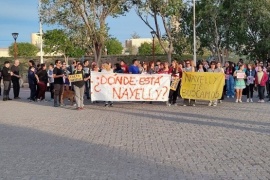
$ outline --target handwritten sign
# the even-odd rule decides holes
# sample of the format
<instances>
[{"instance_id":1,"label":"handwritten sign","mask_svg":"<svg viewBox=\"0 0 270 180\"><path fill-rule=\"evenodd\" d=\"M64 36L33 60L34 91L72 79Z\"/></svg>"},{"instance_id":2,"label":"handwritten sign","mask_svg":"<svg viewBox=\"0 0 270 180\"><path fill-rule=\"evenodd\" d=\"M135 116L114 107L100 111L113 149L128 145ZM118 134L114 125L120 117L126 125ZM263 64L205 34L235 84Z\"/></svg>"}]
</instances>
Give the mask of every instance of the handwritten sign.
<instances>
[{"instance_id":1,"label":"handwritten sign","mask_svg":"<svg viewBox=\"0 0 270 180\"><path fill-rule=\"evenodd\" d=\"M171 90L176 91L178 85L180 81L180 79L179 78L175 78L172 82L170 88Z\"/></svg>"},{"instance_id":2,"label":"handwritten sign","mask_svg":"<svg viewBox=\"0 0 270 180\"><path fill-rule=\"evenodd\" d=\"M225 77L223 73L210 73L206 72L202 73L196 72L184 72L183 75L182 80L182 84L180 92L181 96L186 99L207 100L213 100L220 99L222 95L223 89L225 82Z\"/></svg>"},{"instance_id":3,"label":"handwritten sign","mask_svg":"<svg viewBox=\"0 0 270 180\"><path fill-rule=\"evenodd\" d=\"M237 79L244 79L245 77L245 73L243 72L244 73L237 72Z\"/></svg>"},{"instance_id":4,"label":"handwritten sign","mask_svg":"<svg viewBox=\"0 0 270 180\"><path fill-rule=\"evenodd\" d=\"M145 74L119 74L109 73L91 72L91 94L92 92L91 98L94 102L99 100L102 101L167 101L169 93L170 87L170 75L164 74L157 74L153 75Z\"/></svg>"},{"instance_id":5,"label":"handwritten sign","mask_svg":"<svg viewBox=\"0 0 270 180\"><path fill-rule=\"evenodd\" d=\"M83 79L82 74L75 74L73 75L69 75L68 78L70 82L82 81Z\"/></svg>"}]
</instances>

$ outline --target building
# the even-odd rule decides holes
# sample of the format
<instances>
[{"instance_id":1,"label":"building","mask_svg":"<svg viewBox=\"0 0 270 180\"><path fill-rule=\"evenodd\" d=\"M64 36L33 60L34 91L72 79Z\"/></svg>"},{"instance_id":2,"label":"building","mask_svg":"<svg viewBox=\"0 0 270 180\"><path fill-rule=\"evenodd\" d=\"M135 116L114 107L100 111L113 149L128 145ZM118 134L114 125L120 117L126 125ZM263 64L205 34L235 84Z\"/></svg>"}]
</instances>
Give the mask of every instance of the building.
<instances>
[{"instance_id":1,"label":"building","mask_svg":"<svg viewBox=\"0 0 270 180\"><path fill-rule=\"evenodd\" d=\"M7 48L0 48L0 57L11 57L9 54L9 49Z\"/></svg>"},{"instance_id":2,"label":"building","mask_svg":"<svg viewBox=\"0 0 270 180\"><path fill-rule=\"evenodd\" d=\"M136 55L138 53L138 49L141 45L142 44L146 42L148 43L152 43L152 38L140 38L136 39L130 39L125 41L125 50L126 54Z\"/></svg>"}]
</instances>

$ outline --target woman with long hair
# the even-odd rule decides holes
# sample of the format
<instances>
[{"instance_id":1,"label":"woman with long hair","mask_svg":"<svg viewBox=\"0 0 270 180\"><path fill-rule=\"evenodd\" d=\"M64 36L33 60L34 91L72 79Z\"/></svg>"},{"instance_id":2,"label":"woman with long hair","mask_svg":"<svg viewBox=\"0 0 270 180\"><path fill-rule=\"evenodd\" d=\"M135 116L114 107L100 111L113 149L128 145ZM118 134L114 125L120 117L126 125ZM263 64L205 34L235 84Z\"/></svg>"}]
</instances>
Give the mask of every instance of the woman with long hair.
<instances>
[{"instance_id":1,"label":"woman with long hair","mask_svg":"<svg viewBox=\"0 0 270 180\"><path fill-rule=\"evenodd\" d=\"M38 82L37 84L39 88L39 90L37 96L37 101L46 101L45 98L45 94L47 86L48 80L48 76L46 68L46 65L41 63L40 68L37 73L38 78Z\"/></svg>"},{"instance_id":2,"label":"woman with long hair","mask_svg":"<svg viewBox=\"0 0 270 180\"><path fill-rule=\"evenodd\" d=\"M247 80L246 81L247 99L247 102L253 102L253 95L255 83L256 71L252 64L248 64L247 69L245 73L246 73Z\"/></svg>"},{"instance_id":3,"label":"woman with long hair","mask_svg":"<svg viewBox=\"0 0 270 180\"><path fill-rule=\"evenodd\" d=\"M233 77L235 70L234 66L233 68L233 64L234 63L226 61L228 62L225 63L225 68L224 72L225 70L226 82L226 92L227 98L231 97L234 98L235 94L234 83L235 85L234 75Z\"/></svg>"},{"instance_id":4,"label":"woman with long hair","mask_svg":"<svg viewBox=\"0 0 270 180\"><path fill-rule=\"evenodd\" d=\"M244 71L244 67L241 63L239 66L239 70L236 70L234 73L234 77L236 78L235 82L236 96L236 103L242 103L242 94L243 90L246 86L244 78L245 80L246 76L246 75ZM240 76L239 74L243 74L245 76Z\"/></svg>"}]
</instances>

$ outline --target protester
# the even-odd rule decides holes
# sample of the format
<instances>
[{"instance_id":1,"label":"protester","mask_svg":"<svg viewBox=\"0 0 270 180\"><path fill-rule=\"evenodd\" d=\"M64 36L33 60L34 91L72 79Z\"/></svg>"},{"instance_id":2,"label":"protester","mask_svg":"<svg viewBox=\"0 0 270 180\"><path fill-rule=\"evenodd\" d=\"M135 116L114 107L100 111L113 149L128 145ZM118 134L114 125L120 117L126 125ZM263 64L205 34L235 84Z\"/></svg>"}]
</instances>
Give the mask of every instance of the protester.
<instances>
[{"instance_id":1,"label":"protester","mask_svg":"<svg viewBox=\"0 0 270 180\"><path fill-rule=\"evenodd\" d=\"M11 86L11 76L13 76L13 72L11 72L10 67L10 63L9 61L5 61L4 64L4 66L2 70L3 82L4 88L3 97L3 101L12 100L9 96L9 94Z\"/></svg>"},{"instance_id":2,"label":"protester","mask_svg":"<svg viewBox=\"0 0 270 180\"><path fill-rule=\"evenodd\" d=\"M225 65L225 71L226 87L226 92L227 98L232 97L230 98L234 98L235 94L234 83L235 85L234 75L233 77L235 70L233 66L233 63L231 62L226 62Z\"/></svg>"},{"instance_id":3,"label":"protester","mask_svg":"<svg viewBox=\"0 0 270 180\"><path fill-rule=\"evenodd\" d=\"M54 105L55 107L64 106L63 101L62 95L63 93L63 86L64 82L63 81L63 77L65 76L62 70L62 64L60 60L56 60L55 63L56 66L53 71L54 85Z\"/></svg>"},{"instance_id":4,"label":"protester","mask_svg":"<svg viewBox=\"0 0 270 180\"><path fill-rule=\"evenodd\" d=\"M148 74L155 74L156 73L155 64L152 60L151 62L149 62L148 68L147 72L148 70Z\"/></svg>"},{"instance_id":5,"label":"protester","mask_svg":"<svg viewBox=\"0 0 270 180\"><path fill-rule=\"evenodd\" d=\"M201 62L198 66L197 72L206 72L206 70Z\"/></svg>"},{"instance_id":6,"label":"protester","mask_svg":"<svg viewBox=\"0 0 270 180\"><path fill-rule=\"evenodd\" d=\"M221 64L222 63L218 62L217 61L216 68L217 73L222 73L224 76L225 71L224 70L221 66ZM221 104L224 99L224 95L225 91L224 93L225 86L225 82L224 81L224 85L221 98L218 100L219 104L220 102Z\"/></svg>"},{"instance_id":7,"label":"protester","mask_svg":"<svg viewBox=\"0 0 270 180\"><path fill-rule=\"evenodd\" d=\"M255 83L254 83L256 75L256 72L252 65L253 64L248 64L247 69L245 73L246 73L247 80L246 81L247 99L247 102L253 102L253 95Z\"/></svg>"},{"instance_id":8,"label":"protester","mask_svg":"<svg viewBox=\"0 0 270 180\"><path fill-rule=\"evenodd\" d=\"M172 89L171 87L169 94L169 101L167 102L167 106L171 106L172 105L177 106L176 99L177 101L177 97L179 93L180 83L180 69L178 65L177 61L173 60L172 63L172 64L169 70L169 74L171 74L171 84L175 82L176 82L175 89Z\"/></svg>"},{"instance_id":9,"label":"protester","mask_svg":"<svg viewBox=\"0 0 270 180\"><path fill-rule=\"evenodd\" d=\"M244 71L244 67L241 63L239 66L239 70L236 70L234 73L234 77L236 78L235 82L236 96L236 103L242 103L242 93L244 88L246 87L245 82L246 75ZM240 76L240 74L243 74L243 76Z\"/></svg>"},{"instance_id":10,"label":"protester","mask_svg":"<svg viewBox=\"0 0 270 180\"><path fill-rule=\"evenodd\" d=\"M28 80L30 91L30 95L29 102L36 101L37 91L36 87L38 79L37 81L37 78L36 71L34 66L30 66L32 67L29 67L28 74Z\"/></svg>"},{"instance_id":11,"label":"protester","mask_svg":"<svg viewBox=\"0 0 270 180\"><path fill-rule=\"evenodd\" d=\"M113 70L109 64L110 63L104 63L103 68L101 72L106 73L113 73ZM109 101L106 101L105 103L105 107L109 107L108 106L112 107L113 106L113 102Z\"/></svg>"},{"instance_id":12,"label":"protester","mask_svg":"<svg viewBox=\"0 0 270 180\"><path fill-rule=\"evenodd\" d=\"M86 77L84 72L83 69L82 64L78 63L76 67L76 70L72 73L75 74L82 74L83 79L79 81L73 82L75 94L75 98L77 107L77 110L82 110L84 106L83 102L84 100L85 81L88 81L90 78L90 76Z\"/></svg>"},{"instance_id":13,"label":"protester","mask_svg":"<svg viewBox=\"0 0 270 180\"><path fill-rule=\"evenodd\" d=\"M129 73L132 74L140 74L139 68L138 67L138 63L139 63L137 59L133 59L132 64L129 68Z\"/></svg>"},{"instance_id":14,"label":"protester","mask_svg":"<svg viewBox=\"0 0 270 180\"><path fill-rule=\"evenodd\" d=\"M260 103L264 103L265 102L264 99L264 95L266 83L268 80L268 76L266 72L264 70L263 72L263 67L261 66L256 66L258 67L257 72L255 79L255 84L258 90L259 100L258 102Z\"/></svg>"},{"instance_id":15,"label":"protester","mask_svg":"<svg viewBox=\"0 0 270 180\"><path fill-rule=\"evenodd\" d=\"M193 63L191 66L192 61L191 63L191 60L187 60L185 63L186 66L183 70L183 72L195 72L195 67L194 69ZM195 100L191 99L184 99L184 103L183 106L192 105L190 106L195 106Z\"/></svg>"},{"instance_id":16,"label":"protester","mask_svg":"<svg viewBox=\"0 0 270 180\"><path fill-rule=\"evenodd\" d=\"M89 64L89 60L84 60L83 65L83 70L86 78L89 78L87 81L85 81L85 94L88 100L90 99L90 80L89 76L90 78L90 71Z\"/></svg>"},{"instance_id":17,"label":"protester","mask_svg":"<svg viewBox=\"0 0 270 180\"><path fill-rule=\"evenodd\" d=\"M114 73L124 73L123 69L122 69L120 64L118 63L116 63L115 66Z\"/></svg>"},{"instance_id":18,"label":"protester","mask_svg":"<svg viewBox=\"0 0 270 180\"><path fill-rule=\"evenodd\" d=\"M11 68L11 72L13 72L13 76L11 78L13 86L14 99L20 99L19 95L20 91L20 83L19 81L21 77L20 78L19 67L19 60L15 60L14 63L13 67L12 65Z\"/></svg>"},{"instance_id":19,"label":"protester","mask_svg":"<svg viewBox=\"0 0 270 180\"><path fill-rule=\"evenodd\" d=\"M126 64L124 60L121 60L120 63L121 67L123 71L123 73L129 73L129 69L127 64Z\"/></svg>"},{"instance_id":20,"label":"protester","mask_svg":"<svg viewBox=\"0 0 270 180\"><path fill-rule=\"evenodd\" d=\"M50 102L51 101L54 99L54 85L53 70L54 66L55 65L51 64L49 66L48 72L47 70L48 80L50 86L49 89L50 87L51 98Z\"/></svg>"},{"instance_id":21,"label":"protester","mask_svg":"<svg viewBox=\"0 0 270 180\"><path fill-rule=\"evenodd\" d=\"M214 61L213 60L210 64L210 68L206 71L209 72L214 73L218 73L219 71L220 70L216 68L216 62ZM210 106L217 106L217 99L213 100L210 100L209 104L207 105Z\"/></svg>"},{"instance_id":22,"label":"protester","mask_svg":"<svg viewBox=\"0 0 270 180\"><path fill-rule=\"evenodd\" d=\"M37 74L38 78L38 84L37 82L39 89L39 91L37 95L37 101L44 101L46 102L45 98L45 94L47 87L48 80L48 76L46 68L46 65L41 63L40 68L36 74Z\"/></svg>"}]
</instances>

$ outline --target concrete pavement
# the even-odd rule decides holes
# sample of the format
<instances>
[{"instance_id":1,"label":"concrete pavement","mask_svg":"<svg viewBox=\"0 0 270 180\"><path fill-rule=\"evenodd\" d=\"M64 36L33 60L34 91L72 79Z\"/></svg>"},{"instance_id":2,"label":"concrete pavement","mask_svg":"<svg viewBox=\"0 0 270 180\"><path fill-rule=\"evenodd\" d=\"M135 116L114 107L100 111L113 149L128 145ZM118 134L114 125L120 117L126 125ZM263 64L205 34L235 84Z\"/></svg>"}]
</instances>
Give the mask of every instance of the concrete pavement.
<instances>
[{"instance_id":1,"label":"concrete pavement","mask_svg":"<svg viewBox=\"0 0 270 180\"><path fill-rule=\"evenodd\" d=\"M215 107L208 107L206 102L199 102L196 107L166 107L164 103L145 104L137 103L115 103L113 107L104 107L102 103L92 104L86 100L84 111L77 111L71 106L60 108L52 107L52 102L29 103L26 99L29 95L28 89L22 89L21 100L14 100L6 102L0 101L0 179L90 179L130 180L201 179L270 179L270 120L269 115L270 103L247 103L237 104L231 99Z\"/></svg>"}]
</instances>

